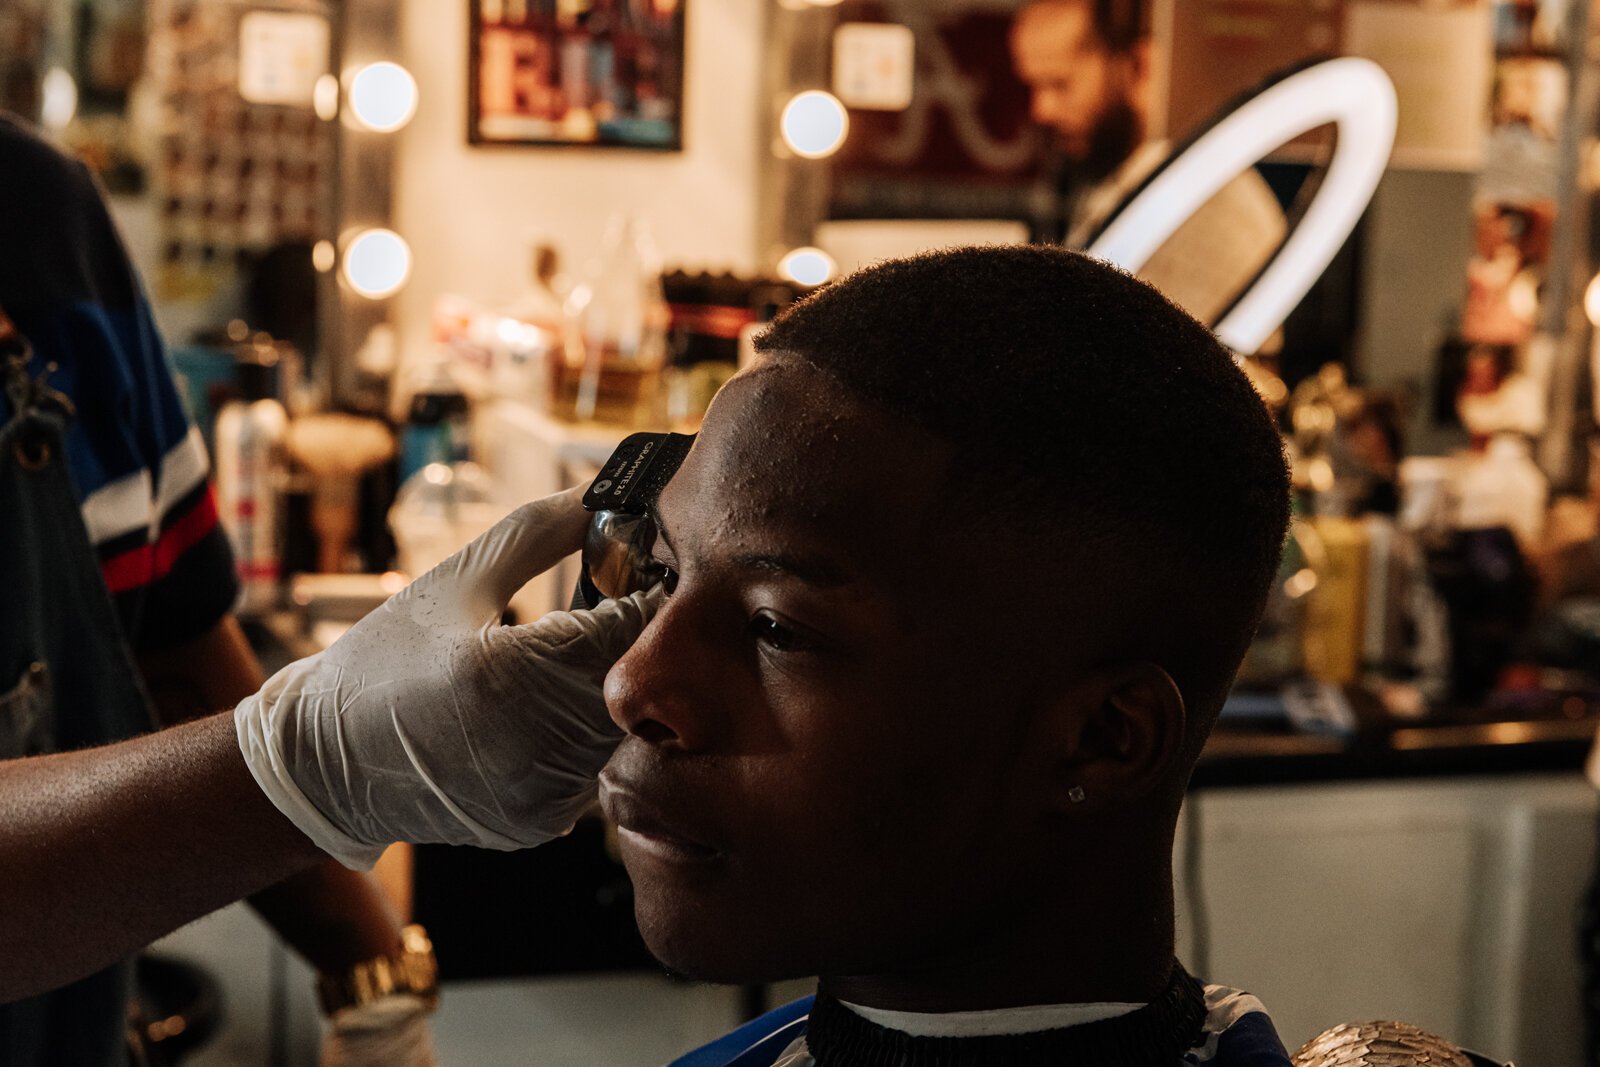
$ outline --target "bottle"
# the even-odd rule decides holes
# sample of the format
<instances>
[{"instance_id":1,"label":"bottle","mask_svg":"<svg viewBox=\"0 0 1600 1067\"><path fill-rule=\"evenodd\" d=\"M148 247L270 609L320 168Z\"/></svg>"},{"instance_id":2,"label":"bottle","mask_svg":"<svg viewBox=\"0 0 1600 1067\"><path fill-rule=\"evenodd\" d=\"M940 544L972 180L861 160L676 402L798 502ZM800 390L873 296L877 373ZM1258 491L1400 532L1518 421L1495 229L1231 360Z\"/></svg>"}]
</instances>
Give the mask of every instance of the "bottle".
<instances>
[{"instance_id":1,"label":"bottle","mask_svg":"<svg viewBox=\"0 0 1600 1067\"><path fill-rule=\"evenodd\" d=\"M259 346L253 358L239 362L237 378L241 395L220 410L215 431L216 491L221 522L233 548L241 588L236 609L241 616L260 615L277 606L283 544L282 514L283 450L288 420L284 408L274 397L277 367L276 352Z\"/></svg>"},{"instance_id":2,"label":"bottle","mask_svg":"<svg viewBox=\"0 0 1600 1067\"><path fill-rule=\"evenodd\" d=\"M1524 555L1537 554L1543 534L1548 500L1548 482L1532 458L1528 440L1514 433L1501 432L1493 435L1483 453L1463 455L1457 486L1459 497L1457 524L1462 530L1503 526L1513 530Z\"/></svg>"},{"instance_id":3,"label":"bottle","mask_svg":"<svg viewBox=\"0 0 1600 1067\"><path fill-rule=\"evenodd\" d=\"M1315 680L1341 685L1354 683L1361 672L1368 587L1368 529L1360 519L1321 515L1311 518L1307 525L1321 543L1314 590L1307 599L1302 655L1306 675Z\"/></svg>"},{"instance_id":4,"label":"bottle","mask_svg":"<svg viewBox=\"0 0 1600 1067\"><path fill-rule=\"evenodd\" d=\"M519 298L506 307L495 331L491 384L495 395L533 403L541 407L547 400L544 384L549 378L563 328L566 280L559 272L559 255L552 245L540 243L532 248L531 284Z\"/></svg>"},{"instance_id":5,"label":"bottle","mask_svg":"<svg viewBox=\"0 0 1600 1067\"><path fill-rule=\"evenodd\" d=\"M468 459L470 455L470 403L450 369L448 357L439 357L423 367L409 404L401 436L399 480L403 482L431 463L450 464Z\"/></svg>"},{"instance_id":6,"label":"bottle","mask_svg":"<svg viewBox=\"0 0 1600 1067\"><path fill-rule=\"evenodd\" d=\"M616 216L610 225L599 256L590 263L566 301L562 355L554 361L551 385L551 412L558 418L574 421L598 421L629 426L646 426L660 419L662 369L667 355L666 336L669 314L661 282L659 259L642 227L627 216Z\"/></svg>"}]
</instances>

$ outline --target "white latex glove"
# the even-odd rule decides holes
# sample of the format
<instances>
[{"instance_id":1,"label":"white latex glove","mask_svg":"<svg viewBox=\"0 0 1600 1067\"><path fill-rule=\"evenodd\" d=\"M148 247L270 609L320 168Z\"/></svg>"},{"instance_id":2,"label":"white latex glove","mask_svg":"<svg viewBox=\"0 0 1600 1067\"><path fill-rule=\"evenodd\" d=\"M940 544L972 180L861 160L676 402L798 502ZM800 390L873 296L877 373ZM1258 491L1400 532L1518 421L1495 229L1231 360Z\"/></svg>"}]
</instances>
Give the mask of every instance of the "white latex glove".
<instances>
[{"instance_id":1,"label":"white latex glove","mask_svg":"<svg viewBox=\"0 0 1600 1067\"><path fill-rule=\"evenodd\" d=\"M409 996L391 996L360 1007L347 1009L336 1014L324 1034L319 1067L436 1067L437 1062L427 1022L427 1010L419 999Z\"/></svg>"},{"instance_id":2,"label":"white latex glove","mask_svg":"<svg viewBox=\"0 0 1600 1067\"><path fill-rule=\"evenodd\" d=\"M240 748L256 781L277 807L324 850L350 867L368 869L391 842L468 844L503 850L530 847L566 833L594 796L596 777L623 736L608 716L601 692L605 674L637 637L659 603L659 591L606 602L594 611L554 612L529 625L506 627L498 621L510 597L528 581L580 547L588 519L581 507L580 489L524 505L477 540L374 610L324 652L283 668L234 712Z\"/></svg>"}]
</instances>

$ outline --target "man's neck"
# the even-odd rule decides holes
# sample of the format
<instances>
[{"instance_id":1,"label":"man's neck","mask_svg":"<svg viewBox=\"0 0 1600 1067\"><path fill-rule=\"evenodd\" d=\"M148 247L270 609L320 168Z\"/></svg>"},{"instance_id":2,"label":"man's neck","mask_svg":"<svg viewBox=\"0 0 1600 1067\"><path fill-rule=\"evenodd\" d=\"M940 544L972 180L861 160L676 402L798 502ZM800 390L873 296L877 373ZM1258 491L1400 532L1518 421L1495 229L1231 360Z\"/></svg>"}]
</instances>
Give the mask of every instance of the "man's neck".
<instances>
[{"instance_id":1,"label":"man's neck","mask_svg":"<svg viewBox=\"0 0 1600 1067\"><path fill-rule=\"evenodd\" d=\"M938 958L892 974L822 977L820 991L850 1004L894 1011L933 1013L977 1011L1027 1006L1084 1003L1147 1003L1163 991L1174 963L1174 930L1170 872L1163 864L1161 875L1140 880L1156 887L1147 893L1127 892L1093 902L1067 894L1029 916L970 944L946 948Z\"/></svg>"}]
</instances>

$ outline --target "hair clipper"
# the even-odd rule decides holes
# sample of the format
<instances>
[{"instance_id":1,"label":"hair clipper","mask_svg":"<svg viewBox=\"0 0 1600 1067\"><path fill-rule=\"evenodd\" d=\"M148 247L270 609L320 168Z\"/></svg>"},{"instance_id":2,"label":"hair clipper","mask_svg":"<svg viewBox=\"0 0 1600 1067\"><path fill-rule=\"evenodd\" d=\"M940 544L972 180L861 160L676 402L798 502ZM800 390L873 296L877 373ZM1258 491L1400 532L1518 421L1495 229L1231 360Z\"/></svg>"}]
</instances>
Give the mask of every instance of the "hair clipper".
<instances>
[{"instance_id":1,"label":"hair clipper","mask_svg":"<svg viewBox=\"0 0 1600 1067\"><path fill-rule=\"evenodd\" d=\"M660 492L675 473L695 440L694 435L640 432L627 437L604 464L584 495L583 507L593 515L585 536L579 580L572 605L574 610L597 607L601 601L649 588L661 580L664 570L650 555L656 534L653 512Z\"/></svg>"}]
</instances>

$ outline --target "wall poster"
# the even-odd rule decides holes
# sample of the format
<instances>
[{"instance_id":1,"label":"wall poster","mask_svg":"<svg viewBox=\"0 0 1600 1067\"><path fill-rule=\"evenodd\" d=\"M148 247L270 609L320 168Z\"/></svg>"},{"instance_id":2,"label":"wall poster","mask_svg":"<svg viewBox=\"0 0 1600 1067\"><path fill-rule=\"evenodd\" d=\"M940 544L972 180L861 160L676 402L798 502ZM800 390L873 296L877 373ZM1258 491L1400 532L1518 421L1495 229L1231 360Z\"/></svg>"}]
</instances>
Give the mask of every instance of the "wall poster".
<instances>
[{"instance_id":1,"label":"wall poster","mask_svg":"<svg viewBox=\"0 0 1600 1067\"><path fill-rule=\"evenodd\" d=\"M609 146L665 150L681 149L685 0L470 0L469 141L474 144Z\"/></svg>"}]
</instances>

